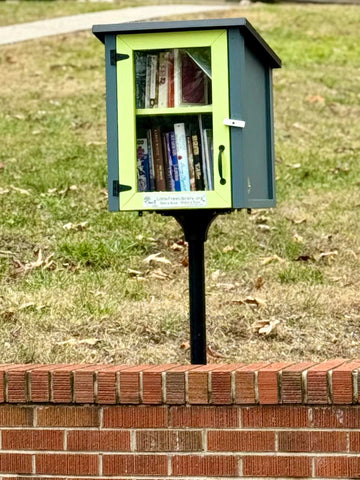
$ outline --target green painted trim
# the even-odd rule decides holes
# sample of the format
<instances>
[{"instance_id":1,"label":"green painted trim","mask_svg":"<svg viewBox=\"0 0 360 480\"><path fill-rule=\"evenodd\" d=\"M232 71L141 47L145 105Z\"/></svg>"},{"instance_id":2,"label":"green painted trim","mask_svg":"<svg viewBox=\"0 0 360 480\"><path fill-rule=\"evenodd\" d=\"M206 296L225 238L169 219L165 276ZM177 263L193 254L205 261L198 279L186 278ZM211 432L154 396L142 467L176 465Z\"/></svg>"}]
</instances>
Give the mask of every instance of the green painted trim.
<instances>
[{"instance_id":1,"label":"green painted trim","mask_svg":"<svg viewBox=\"0 0 360 480\"><path fill-rule=\"evenodd\" d=\"M230 136L228 127L223 124L223 120L229 117L227 41L227 30L211 30L206 31L119 35L117 39L117 53L127 54L130 58L117 62L117 69L118 81L117 90L118 100L119 164L121 183L133 187L130 191L120 192L120 210L153 210L153 207L144 207L144 197L154 195L166 196L172 192L137 192L136 137L135 81L134 77L133 50L148 50L197 47L211 47L212 63L212 81L213 105L204 107L190 107L171 109L142 109L140 113L150 115L184 113L200 113L208 111L213 112L214 170L214 191L197 192L206 195L206 208L231 208ZM225 150L223 156L223 176L227 181L225 185L221 185L217 164L218 145L225 145ZM189 194L189 192L178 192L178 196ZM178 209L185 209L182 205Z\"/></svg>"},{"instance_id":2,"label":"green painted trim","mask_svg":"<svg viewBox=\"0 0 360 480\"><path fill-rule=\"evenodd\" d=\"M213 109L212 105L207 105L203 106L196 106L165 108L158 108L136 109L136 116L145 116L150 115L148 116L161 115L176 115L193 114L191 115L202 113L212 113Z\"/></svg>"}]
</instances>

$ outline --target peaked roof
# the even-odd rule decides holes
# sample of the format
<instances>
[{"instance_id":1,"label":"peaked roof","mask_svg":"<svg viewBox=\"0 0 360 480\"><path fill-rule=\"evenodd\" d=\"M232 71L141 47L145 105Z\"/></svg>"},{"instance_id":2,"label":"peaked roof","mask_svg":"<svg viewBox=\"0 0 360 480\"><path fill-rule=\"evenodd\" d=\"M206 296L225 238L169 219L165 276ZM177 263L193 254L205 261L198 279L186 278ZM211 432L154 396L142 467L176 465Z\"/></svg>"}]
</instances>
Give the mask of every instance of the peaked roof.
<instances>
[{"instance_id":1,"label":"peaked roof","mask_svg":"<svg viewBox=\"0 0 360 480\"><path fill-rule=\"evenodd\" d=\"M261 60L273 68L277 68L281 67L281 60L247 20L246 18L227 18L223 19L210 19L185 21L151 22L137 22L113 24L101 25L94 25L92 29L95 36L103 43L105 43L105 35L109 34L112 35L131 33L152 33L178 31L189 31L201 29L220 29L239 28L245 39L245 41L254 51Z\"/></svg>"}]
</instances>

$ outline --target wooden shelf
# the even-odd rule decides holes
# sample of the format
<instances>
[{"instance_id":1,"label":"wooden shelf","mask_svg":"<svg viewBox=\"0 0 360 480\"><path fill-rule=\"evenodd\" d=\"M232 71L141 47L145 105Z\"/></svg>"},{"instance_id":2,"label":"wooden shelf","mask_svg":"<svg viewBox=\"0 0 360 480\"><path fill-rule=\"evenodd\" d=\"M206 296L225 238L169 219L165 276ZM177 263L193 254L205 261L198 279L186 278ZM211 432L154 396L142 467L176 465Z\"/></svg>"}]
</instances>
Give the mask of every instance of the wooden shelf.
<instances>
[{"instance_id":1,"label":"wooden shelf","mask_svg":"<svg viewBox=\"0 0 360 480\"><path fill-rule=\"evenodd\" d=\"M145 116L164 115L195 114L212 113L212 105L206 105L204 106L188 106L184 107L164 108L158 108L136 109L136 116Z\"/></svg>"}]
</instances>

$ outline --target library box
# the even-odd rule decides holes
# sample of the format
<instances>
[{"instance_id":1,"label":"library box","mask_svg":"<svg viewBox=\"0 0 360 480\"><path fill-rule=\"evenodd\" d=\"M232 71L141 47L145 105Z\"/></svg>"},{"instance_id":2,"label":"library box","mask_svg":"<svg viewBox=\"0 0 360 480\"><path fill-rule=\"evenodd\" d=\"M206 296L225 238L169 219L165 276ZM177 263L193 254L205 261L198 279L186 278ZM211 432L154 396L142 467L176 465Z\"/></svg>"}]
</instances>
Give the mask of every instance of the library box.
<instances>
[{"instance_id":1,"label":"library box","mask_svg":"<svg viewBox=\"0 0 360 480\"><path fill-rule=\"evenodd\" d=\"M245 18L189 21L130 23L93 26L93 32L105 45L108 153L109 210L162 210L261 208L275 206L272 70L281 66L281 61Z\"/></svg>"}]
</instances>

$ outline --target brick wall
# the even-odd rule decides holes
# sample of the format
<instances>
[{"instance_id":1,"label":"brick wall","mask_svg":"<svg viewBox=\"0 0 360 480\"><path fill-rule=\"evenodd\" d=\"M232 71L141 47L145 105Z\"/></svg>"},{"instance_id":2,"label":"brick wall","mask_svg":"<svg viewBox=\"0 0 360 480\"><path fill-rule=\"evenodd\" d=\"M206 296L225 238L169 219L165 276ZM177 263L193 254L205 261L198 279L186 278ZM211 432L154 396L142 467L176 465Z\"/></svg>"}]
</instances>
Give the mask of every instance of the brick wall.
<instances>
[{"instance_id":1,"label":"brick wall","mask_svg":"<svg viewBox=\"0 0 360 480\"><path fill-rule=\"evenodd\" d=\"M66 480L84 479L149 480L216 478L320 478L324 479L347 478L360 478L360 438L359 375L360 361L337 359L317 364L306 362L298 364L284 363L267 363L198 366L169 364L156 366L56 365L0 365L0 478Z\"/></svg>"}]
</instances>

